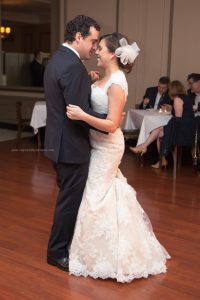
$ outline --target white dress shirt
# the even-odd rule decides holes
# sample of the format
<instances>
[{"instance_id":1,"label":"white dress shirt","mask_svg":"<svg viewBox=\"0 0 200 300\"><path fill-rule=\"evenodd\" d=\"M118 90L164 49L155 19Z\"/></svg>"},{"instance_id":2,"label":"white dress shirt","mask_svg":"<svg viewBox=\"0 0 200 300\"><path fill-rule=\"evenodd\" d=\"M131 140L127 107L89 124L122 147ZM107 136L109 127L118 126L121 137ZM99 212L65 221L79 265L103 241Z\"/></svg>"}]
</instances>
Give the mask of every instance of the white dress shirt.
<instances>
[{"instance_id":1,"label":"white dress shirt","mask_svg":"<svg viewBox=\"0 0 200 300\"><path fill-rule=\"evenodd\" d=\"M196 93L195 102L194 100L195 104L193 106L193 110L196 111L198 110L198 104L200 104L200 93L198 93L197 95Z\"/></svg>"},{"instance_id":2,"label":"white dress shirt","mask_svg":"<svg viewBox=\"0 0 200 300\"><path fill-rule=\"evenodd\" d=\"M79 51L77 51L72 47L68 44L66 43L61 44L65 47L69 48L71 50L80 58L80 56L78 52Z\"/></svg>"},{"instance_id":3,"label":"white dress shirt","mask_svg":"<svg viewBox=\"0 0 200 300\"><path fill-rule=\"evenodd\" d=\"M157 109L158 108L158 104L160 100L160 99L162 96L158 91L156 98L155 104L154 105L154 109Z\"/></svg>"}]
</instances>

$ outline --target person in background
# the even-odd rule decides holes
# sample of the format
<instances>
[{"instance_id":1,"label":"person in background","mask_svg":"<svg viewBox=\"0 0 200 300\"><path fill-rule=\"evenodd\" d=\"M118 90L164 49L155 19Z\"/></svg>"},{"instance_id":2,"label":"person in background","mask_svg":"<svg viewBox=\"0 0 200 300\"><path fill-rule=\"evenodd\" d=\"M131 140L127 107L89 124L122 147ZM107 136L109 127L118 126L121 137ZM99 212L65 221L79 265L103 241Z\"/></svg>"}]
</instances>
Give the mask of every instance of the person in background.
<instances>
[{"instance_id":1,"label":"person in background","mask_svg":"<svg viewBox=\"0 0 200 300\"><path fill-rule=\"evenodd\" d=\"M130 150L136 153L143 153L147 152L147 148L153 141L157 140L158 151L162 156L161 163L163 167L167 167L167 161L165 157L168 155L174 145L187 146L192 146L194 139L194 115L191 102L187 94L183 85L180 81L174 80L169 85L169 95L173 100L172 115L173 117L171 118L166 126L157 128L152 131L146 141L142 144L135 147L130 147ZM159 168L159 160L156 164L152 165L153 168ZM164 138L162 139L161 148L160 146L160 138Z\"/></svg>"},{"instance_id":2,"label":"person in background","mask_svg":"<svg viewBox=\"0 0 200 300\"><path fill-rule=\"evenodd\" d=\"M194 81L194 76L195 78L197 73L190 73L192 74L188 74L187 79L188 88L187 93L190 98L192 102L192 105L196 104L195 103L196 94L192 91L192 85Z\"/></svg>"},{"instance_id":3,"label":"person in background","mask_svg":"<svg viewBox=\"0 0 200 300\"><path fill-rule=\"evenodd\" d=\"M191 91L195 96L193 102L193 109L195 113L199 112L200 110L200 74L196 73L193 73L193 75L191 81Z\"/></svg>"},{"instance_id":4,"label":"person in background","mask_svg":"<svg viewBox=\"0 0 200 300\"><path fill-rule=\"evenodd\" d=\"M197 143L200 150L200 74L196 73L194 74L193 75L191 85L191 90L194 94L195 95L193 103L193 110L195 114L196 130L196 135L197 133L196 139L197 137ZM198 157L198 170L200 170L200 157ZM198 150L198 154L199 156L199 152Z\"/></svg>"},{"instance_id":5,"label":"person in background","mask_svg":"<svg viewBox=\"0 0 200 300\"><path fill-rule=\"evenodd\" d=\"M168 94L168 88L170 80L169 77L163 76L165 77L161 77L158 82L158 86L152 87L147 88L142 102L139 107L141 109L158 109L162 106L160 105L170 105L172 104L172 100L170 98Z\"/></svg>"},{"instance_id":6,"label":"person in background","mask_svg":"<svg viewBox=\"0 0 200 300\"><path fill-rule=\"evenodd\" d=\"M31 75L33 86L38 87L42 87L43 85L44 70L43 59L43 55L41 51L41 50L38 49L34 51L34 58L32 62L31 63L30 67L31 71Z\"/></svg>"}]
</instances>

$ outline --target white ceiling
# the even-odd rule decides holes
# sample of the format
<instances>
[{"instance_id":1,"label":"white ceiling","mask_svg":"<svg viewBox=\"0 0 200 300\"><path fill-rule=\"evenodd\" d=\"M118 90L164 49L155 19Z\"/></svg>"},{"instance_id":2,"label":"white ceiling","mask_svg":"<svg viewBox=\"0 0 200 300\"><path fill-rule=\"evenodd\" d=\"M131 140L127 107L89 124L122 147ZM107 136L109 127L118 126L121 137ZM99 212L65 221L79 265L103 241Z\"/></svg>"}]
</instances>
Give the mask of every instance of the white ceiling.
<instances>
[{"instance_id":1,"label":"white ceiling","mask_svg":"<svg viewBox=\"0 0 200 300\"><path fill-rule=\"evenodd\" d=\"M30 23L43 23L50 22L50 14L51 0L1 0L1 16L2 20L6 20L23 22Z\"/></svg>"}]
</instances>

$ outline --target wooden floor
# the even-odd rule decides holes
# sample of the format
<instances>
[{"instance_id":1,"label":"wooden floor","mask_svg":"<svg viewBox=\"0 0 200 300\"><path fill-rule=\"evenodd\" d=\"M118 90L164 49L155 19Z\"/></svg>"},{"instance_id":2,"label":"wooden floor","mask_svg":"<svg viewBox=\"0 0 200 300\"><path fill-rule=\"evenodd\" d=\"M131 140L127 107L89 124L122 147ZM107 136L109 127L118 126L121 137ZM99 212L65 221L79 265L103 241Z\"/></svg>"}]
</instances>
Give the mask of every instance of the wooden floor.
<instances>
[{"instance_id":1,"label":"wooden floor","mask_svg":"<svg viewBox=\"0 0 200 300\"><path fill-rule=\"evenodd\" d=\"M89 278L77 278L46 264L46 249L52 218L57 190L55 183L54 172L49 162L44 156L42 152L37 152L33 141L24 139L21 151L15 151L13 142L6 142L0 143L0 300L7 300L111 300L172 300L195 300L200 299L200 185L200 178L194 171L191 165L186 165L181 168L176 181L172 181L172 169L165 171L151 169L147 163L142 167L139 166L137 158L131 153L127 151L122 162L121 169L131 185L136 189L138 199L150 218L156 235L160 241L167 249L173 258L168 263L168 273L143 279L136 280L129 284L121 284L111 280L96 280Z\"/></svg>"}]
</instances>

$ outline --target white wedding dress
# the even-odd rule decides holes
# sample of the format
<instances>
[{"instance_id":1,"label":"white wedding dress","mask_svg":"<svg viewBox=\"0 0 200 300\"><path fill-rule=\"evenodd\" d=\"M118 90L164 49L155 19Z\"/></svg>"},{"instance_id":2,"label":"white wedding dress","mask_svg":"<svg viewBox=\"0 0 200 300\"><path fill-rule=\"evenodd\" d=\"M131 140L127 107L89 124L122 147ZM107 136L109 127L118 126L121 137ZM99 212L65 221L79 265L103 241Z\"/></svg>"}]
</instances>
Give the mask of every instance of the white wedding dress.
<instances>
[{"instance_id":1,"label":"white wedding dress","mask_svg":"<svg viewBox=\"0 0 200 300\"><path fill-rule=\"evenodd\" d=\"M119 282L129 282L134 279L166 272L166 260L170 257L167 252L158 241L153 233L149 219L136 199L136 192L127 182L118 168L124 151L124 138L121 129L117 129L115 133L105 134L92 130L90 132L90 139L92 148L88 179L86 185L78 215L73 239L70 250L69 269L71 274L78 276L89 276L102 279L111 278L115 279ZM122 71L114 72L103 88L93 85L92 90L92 105L94 110L100 113L108 113L108 103L107 90L113 84L119 84L125 92L126 96L128 91L126 78Z\"/></svg>"}]
</instances>

